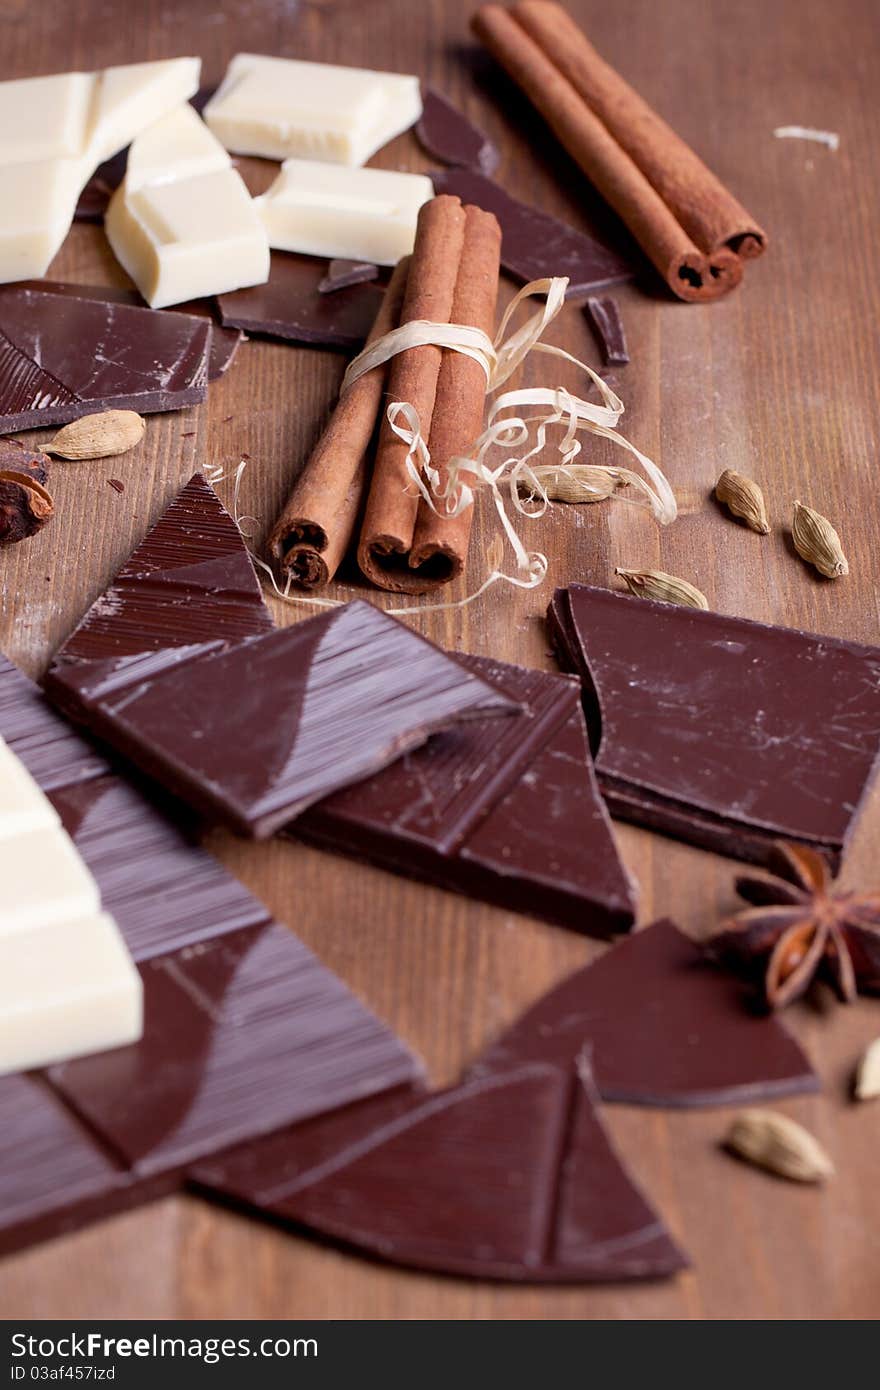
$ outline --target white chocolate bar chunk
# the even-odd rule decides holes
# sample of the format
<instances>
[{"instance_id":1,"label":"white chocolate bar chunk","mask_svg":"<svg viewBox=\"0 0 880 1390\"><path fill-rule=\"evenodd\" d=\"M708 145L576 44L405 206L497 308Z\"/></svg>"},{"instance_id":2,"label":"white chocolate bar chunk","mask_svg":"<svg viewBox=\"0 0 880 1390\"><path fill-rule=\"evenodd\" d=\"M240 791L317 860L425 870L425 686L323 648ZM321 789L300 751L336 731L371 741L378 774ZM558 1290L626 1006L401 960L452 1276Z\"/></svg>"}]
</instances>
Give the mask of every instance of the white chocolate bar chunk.
<instances>
[{"instance_id":1,"label":"white chocolate bar chunk","mask_svg":"<svg viewBox=\"0 0 880 1390\"><path fill-rule=\"evenodd\" d=\"M68 233L81 191L100 162L126 146L142 127L147 127L193 95L198 87L200 59L185 58L111 68L101 73L76 73L0 82L0 184L4 193L4 209L0 224L0 282L42 277Z\"/></svg>"},{"instance_id":2,"label":"white chocolate bar chunk","mask_svg":"<svg viewBox=\"0 0 880 1390\"><path fill-rule=\"evenodd\" d=\"M220 88L204 109L205 120L226 148L234 152L281 159L291 156L356 166L363 165L372 154L418 120L423 110L418 77L242 53L233 57Z\"/></svg>"},{"instance_id":3,"label":"white chocolate bar chunk","mask_svg":"<svg viewBox=\"0 0 880 1390\"><path fill-rule=\"evenodd\" d=\"M79 919L67 920L0 938L0 1074L43 1066L138 1041L142 1034L143 1020L142 982L112 917L98 912Z\"/></svg>"},{"instance_id":4,"label":"white chocolate bar chunk","mask_svg":"<svg viewBox=\"0 0 880 1390\"><path fill-rule=\"evenodd\" d=\"M60 820L53 806L21 762L0 737L0 842L13 836L43 830L49 830L60 825Z\"/></svg>"},{"instance_id":5,"label":"white chocolate bar chunk","mask_svg":"<svg viewBox=\"0 0 880 1390\"><path fill-rule=\"evenodd\" d=\"M413 249L419 208L434 195L431 180L423 175L373 169L355 169L291 158L284 163L280 174L266 194L255 200L273 248L332 258L343 258L392 265Z\"/></svg>"},{"instance_id":6,"label":"white chocolate bar chunk","mask_svg":"<svg viewBox=\"0 0 880 1390\"><path fill-rule=\"evenodd\" d=\"M101 908L97 886L69 837L61 828L49 827L0 839L0 882L4 886L0 904L0 941L7 935L42 927L47 924L90 915Z\"/></svg>"},{"instance_id":7,"label":"white chocolate bar chunk","mask_svg":"<svg viewBox=\"0 0 880 1390\"><path fill-rule=\"evenodd\" d=\"M194 112L195 127L190 117L175 111L132 143L128 161L134 177L128 174L112 199L105 218L105 229L113 251L151 307L160 307L264 282L268 278L270 259L266 232L255 205L239 174L231 168L228 154Z\"/></svg>"}]
</instances>

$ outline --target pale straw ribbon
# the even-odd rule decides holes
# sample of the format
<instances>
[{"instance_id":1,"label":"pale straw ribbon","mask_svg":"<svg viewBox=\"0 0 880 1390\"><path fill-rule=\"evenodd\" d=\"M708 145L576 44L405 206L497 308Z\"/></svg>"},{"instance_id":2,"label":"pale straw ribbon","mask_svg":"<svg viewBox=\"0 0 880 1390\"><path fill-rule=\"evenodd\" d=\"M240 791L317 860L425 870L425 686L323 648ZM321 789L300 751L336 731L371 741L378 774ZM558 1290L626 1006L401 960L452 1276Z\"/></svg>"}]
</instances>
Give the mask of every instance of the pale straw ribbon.
<instances>
[{"instance_id":1,"label":"pale straw ribbon","mask_svg":"<svg viewBox=\"0 0 880 1390\"><path fill-rule=\"evenodd\" d=\"M542 516L550 504L546 490L529 463L548 447L548 430L557 424L564 427L563 437L555 446L561 458L555 469L566 469L580 454L584 432L607 438L631 454L642 467L642 474L625 467L599 466L611 479L630 484L642 505L648 505L659 524L670 524L677 516L676 498L662 470L615 429L625 409L621 400L595 371L562 348L539 341L564 304L568 278L555 276L530 282L519 291L504 313L494 341L474 326L417 320L405 324L372 343L350 363L342 382L341 395L363 374L409 348L431 344L462 353L480 364L486 376L486 396L496 396L490 403L486 428L474 443L470 455L452 458L446 465L446 481L433 466L416 411L408 402L390 402L386 414L392 430L407 446L406 468L421 497L436 514L454 517L473 504L475 489L483 485L490 491L504 532L517 561L517 576L494 569L477 591L462 600L384 610L397 615L460 607L475 600L497 581L529 589L543 582L549 565L543 553L527 551L508 513L501 488L505 484L512 510L532 519ZM580 369L597 386L603 404L590 403L563 388L535 387L496 393L533 351L563 359ZM291 594L291 577L281 590L270 567L254 555L280 598L316 606L335 606L338 601ZM543 295L545 303L505 339L511 318L526 299ZM492 468L485 460L492 448L516 450ZM235 519L241 525L237 503L244 463L236 470ZM540 407L536 415L502 414L529 406Z\"/></svg>"}]
</instances>

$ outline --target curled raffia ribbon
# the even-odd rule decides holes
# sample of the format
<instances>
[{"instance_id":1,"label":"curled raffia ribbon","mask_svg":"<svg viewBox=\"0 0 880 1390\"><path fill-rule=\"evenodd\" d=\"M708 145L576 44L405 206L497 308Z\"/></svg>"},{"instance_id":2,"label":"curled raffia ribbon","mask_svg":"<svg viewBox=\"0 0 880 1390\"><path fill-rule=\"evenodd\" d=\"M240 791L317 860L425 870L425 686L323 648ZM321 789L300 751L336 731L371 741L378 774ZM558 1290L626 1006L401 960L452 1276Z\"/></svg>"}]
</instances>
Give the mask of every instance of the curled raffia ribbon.
<instances>
[{"instance_id":1,"label":"curled raffia ribbon","mask_svg":"<svg viewBox=\"0 0 880 1390\"><path fill-rule=\"evenodd\" d=\"M583 432L606 438L630 453L641 466L641 474L629 468L596 466L615 480L630 484L635 495L623 499L646 504L660 524L670 524L678 513L672 488L660 468L615 429L625 409L622 401L594 370L565 350L540 340L564 304L568 278L555 277L533 281L521 288L504 313L494 341L473 326L417 320L406 323L371 344L350 363L342 384L343 392L363 374L409 348L431 344L460 352L479 363L486 375L486 396L493 396L485 429L473 444L471 454L454 458L446 464L443 477L433 465L416 410L406 402L390 402L386 414L392 430L407 447L407 472L426 503L437 515L454 516L473 504L475 492L481 485L489 489L522 578L516 581L496 570L479 591L501 578L527 588L543 581L549 565L545 556L526 550L506 508L503 487L507 492L512 510L532 519L542 516L550 504L547 492L530 463L548 447L548 432L557 424L565 430L556 447L561 459L554 467L567 468L581 453ZM599 390L602 404L589 402L560 387L530 387L496 394L533 351L563 359L580 369ZM544 304L506 337L511 319L525 300L544 295ZM486 458L492 449L510 450L500 463L490 467ZM539 407L540 413L526 417L519 413L524 407Z\"/></svg>"}]
</instances>

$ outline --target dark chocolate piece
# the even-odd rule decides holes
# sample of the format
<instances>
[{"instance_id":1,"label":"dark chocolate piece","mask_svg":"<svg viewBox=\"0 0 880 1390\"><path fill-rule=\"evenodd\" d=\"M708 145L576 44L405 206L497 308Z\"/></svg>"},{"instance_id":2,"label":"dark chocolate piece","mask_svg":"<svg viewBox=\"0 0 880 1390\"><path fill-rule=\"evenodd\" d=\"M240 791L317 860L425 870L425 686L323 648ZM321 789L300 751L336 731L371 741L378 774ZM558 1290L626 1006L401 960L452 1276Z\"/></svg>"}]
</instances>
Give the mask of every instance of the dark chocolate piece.
<instances>
[{"instance_id":1,"label":"dark chocolate piece","mask_svg":"<svg viewBox=\"0 0 880 1390\"><path fill-rule=\"evenodd\" d=\"M415 132L420 144L429 155L448 165L470 168L488 177L494 174L500 162L500 154L495 144L442 94L430 87L424 90L422 115L416 125Z\"/></svg>"},{"instance_id":2,"label":"dark chocolate piece","mask_svg":"<svg viewBox=\"0 0 880 1390\"><path fill-rule=\"evenodd\" d=\"M221 819L245 834L267 836L319 798L378 770L437 730L462 718L518 712L515 703L407 627L360 600L283 630L273 630L241 535L203 479L196 475L57 654L45 683L50 695L69 713L205 815Z\"/></svg>"},{"instance_id":3,"label":"dark chocolate piece","mask_svg":"<svg viewBox=\"0 0 880 1390\"><path fill-rule=\"evenodd\" d=\"M880 649L583 586L557 591L549 609L550 626L564 662L580 673L599 782L612 814L734 857L768 865L774 842L781 838L807 845L823 855L836 873L880 755Z\"/></svg>"},{"instance_id":4,"label":"dark chocolate piece","mask_svg":"<svg viewBox=\"0 0 880 1390\"><path fill-rule=\"evenodd\" d=\"M145 1031L139 1043L52 1067L47 1074L60 1095L138 1175L146 1176L178 1167L201 1156L409 1081L418 1072L413 1056L288 929L272 923L232 933L143 964Z\"/></svg>"},{"instance_id":5,"label":"dark chocolate piece","mask_svg":"<svg viewBox=\"0 0 880 1390\"><path fill-rule=\"evenodd\" d=\"M379 274L379 269L377 265L367 262L342 259L335 259L330 261L327 272L318 284L319 293L330 293L359 284L376 280Z\"/></svg>"},{"instance_id":6,"label":"dark chocolate piece","mask_svg":"<svg viewBox=\"0 0 880 1390\"><path fill-rule=\"evenodd\" d=\"M247 336L239 330L225 328L215 321L209 300L192 300L175 306L173 310L152 312L171 312L207 318L211 322L208 382L218 379L227 371L239 347ZM144 307L145 302L135 289L116 286L96 286L50 281L22 281L18 287L75 298Z\"/></svg>"},{"instance_id":7,"label":"dark chocolate piece","mask_svg":"<svg viewBox=\"0 0 880 1390\"><path fill-rule=\"evenodd\" d=\"M210 326L203 318L28 289L17 285L0 286L0 433L64 423L104 408L128 408L144 413L178 409L206 399Z\"/></svg>"},{"instance_id":8,"label":"dark chocolate piece","mask_svg":"<svg viewBox=\"0 0 880 1390\"><path fill-rule=\"evenodd\" d=\"M610 297L589 297L583 310L595 331L603 351L605 364L609 366L618 366L627 365L630 361L622 318L616 300Z\"/></svg>"},{"instance_id":9,"label":"dark chocolate piece","mask_svg":"<svg viewBox=\"0 0 880 1390\"><path fill-rule=\"evenodd\" d=\"M465 894L601 937L629 929L634 919L634 891L617 851L610 823L595 782L577 689L555 675L458 653L458 661L517 700L525 710L522 719L472 722L446 731L376 775L314 805L289 828L293 836Z\"/></svg>"},{"instance_id":10,"label":"dark chocolate piece","mask_svg":"<svg viewBox=\"0 0 880 1390\"><path fill-rule=\"evenodd\" d=\"M655 1106L691 1107L761 1101L820 1089L818 1080L801 1048L777 1018L750 1013L742 986L709 960L704 951L665 919L637 931L546 994L476 1060L469 1074L475 1078L504 1073L526 1061L576 1067L581 1056L588 1057L598 1092L603 1100Z\"/></svg>"},{"instance_id":11,"label":"dark chocolate piece","mask_svg":"<svg viewBox=\"0 0 880 1390\"><path fill-rule=\"evenodd\" d=\"M336 1241L401 1265L460 1275L535 1283L658 1278L676 1273L687 1261L623 1169L595 1112L587 1068L580 1077L556 1067L527 1066L418 1100L314 1166L279 1179L282 1156L276 1143L269 1154L268 1173L260 1165L260 1147L195 1170L197 1184L283 1221L311 1228ZM295 1138L290 1149L296 1165Z\"/></svg>"},{"instance_id":12,"label":"dark chocolate piece","mask_svg":"<svg viewBox=\"0 0 880 1390\"><path fill-rule=\"evenodd\" d=\"M134 1177L105 1152L40 1077L17 1075L0 1076L0 1257L33 1243L69 1232L94 1219L145 1202L170 1190L166 1180L146 1180Z\"/></svg>"},{"instance_id":13,"label":"dark chocolate piece","mask_svg":"<svg viewBox=\"0 0 880 1390\"><path fill-rule=\"evenodd\" d=\"M321 293L318 287L326 272L327 260L276 251L272 253L270 275L267 283L218 296L217 301L223 325L256 334L352 352L361 348L375 319L384 291L378 284L362 283L329 294Z\"/></svg>"},{"instance_id":14,"label":"dark chocolate piece","mask_svg":"<svg viewBox=\"0 0 880 1390\"><path fill-rule=\"evenodd\" d=\"M621 255L551 215L514 199L496 183L473 170L448 169L431 172L436 194L446 193L459 196L463 202L474 204L496 215L502 230L501 264L514 278L524 282L552 276L569 277L568 295L583 294L598 288L632 279L636 272L635 266Z\"/></svg>"},{"instance_id":15,"label":"dark chocolate piece","mask_svg":"<svg viewBox=\"0 0 880 1390\"><path fill-rule=\"evenodd\" d=\"M46 793L106 776L110 769L105 758L52 709L37 687L0 653L0 735Z\"/></svg>"}]
</instances>

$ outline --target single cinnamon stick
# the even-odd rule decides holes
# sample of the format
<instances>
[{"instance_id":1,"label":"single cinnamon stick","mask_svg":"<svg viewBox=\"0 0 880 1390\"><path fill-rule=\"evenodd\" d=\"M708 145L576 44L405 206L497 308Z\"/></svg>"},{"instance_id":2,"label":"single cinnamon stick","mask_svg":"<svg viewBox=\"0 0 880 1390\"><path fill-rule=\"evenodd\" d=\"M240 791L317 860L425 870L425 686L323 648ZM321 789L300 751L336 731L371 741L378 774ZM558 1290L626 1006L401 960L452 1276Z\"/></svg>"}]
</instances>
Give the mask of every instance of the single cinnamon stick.
<instances>
[{"instance_id":1,"label":"single cinnamon stick","mask_svg":"<svg viewBox=\"0 0 880 1390\"><path fill-rule=\"evenodd\" d=\"M432 463L441 475L441 483L446 481L446 466L454 456L465 456L482 429L485 411L486 377L481 365L460 352L445 351L438 379L429 444ZM494 215L467 204L463 250L452 305L452 322L476 326L491 338L494 332L500 265L501 229ZM473 504L454 517L440 516L421 500L408 564L438 585L460 576L466 561L474 509Z\"/></svg>"},{"instance_id":2,"label":"single cinnamon stick","mask_svg":"<svg viewBox=\"0 0 880 1390\"><path fill-rule=\"evenodd\" d=\"M387 362L364 373L342 394L325 430L302 471L267 540L267 554L279 562L282 573L302 588L315 589L332 580L352 539L363 502L368 476L368 454L376 429L388 368ZM404 257L394 270L366 344L372 343L398 325L411 258Z\"/></svg>"},{"instance_id":3,"label":"single cinnamon stick","mask_svg":"<svg viewBox=\"0 0 880 1390\"><path fill-rule=\"evenodd\" d=\"M538 0L527 0L509 12L492 3L479 10L471 23L476 34L527 95L571 155L626 224L677 297L691 301L714 300L735 287L742 279L742 261L728 244L698 245L633 157L592 108L584 94L589 85L583 77L589 44L560 6ZM566 71L554 60L565 43L576 50L577 61L566 61ZM741 249L752 248L745 231L763 236L751 221L745 222ZM615 130L623 127L629 118L625 109L615 122ZM662 163L663 150L657 148L655 131L654 160ZM700 202L700 188L690 190L690 196ZM583 93L569 77L577 74ZM552 58L544 48L545 41L554 50ZM542 33L540 44L531 30ZM673 136L676 147L683 143Z\"/></svg>"},{"instance_id":4,"label":"single cinnamon stick","mask_svg":"<svg viewBox=\"0 0 880 1390\"><path fill-rule=\"evenodd\" d=\"M380 588L419 594L437 581L410 568L409 561L420 498L406 469L407 447L393 432L387 420L383 418L358 550L358 562L365 576ZM425 203L419 213L417 232L400 320L401 325L416 320L449 323L464 241L465 214L459 199L443 194ZM432 344L403 350L392 359L388 379L389 401L407 402L415 408L424 438L429 438L443 351Z\"/></svg>"}]
</instances>

